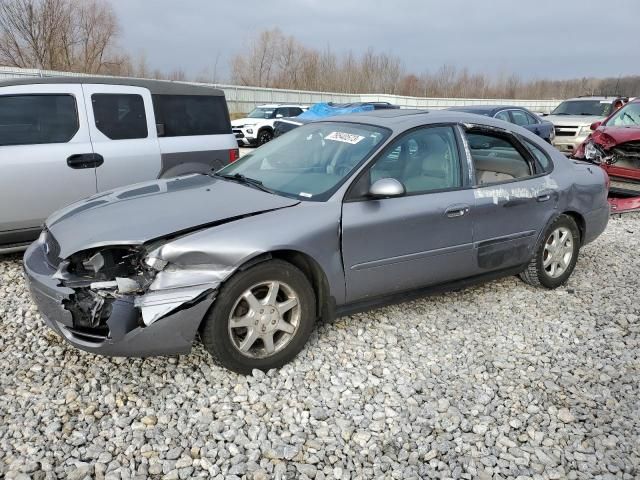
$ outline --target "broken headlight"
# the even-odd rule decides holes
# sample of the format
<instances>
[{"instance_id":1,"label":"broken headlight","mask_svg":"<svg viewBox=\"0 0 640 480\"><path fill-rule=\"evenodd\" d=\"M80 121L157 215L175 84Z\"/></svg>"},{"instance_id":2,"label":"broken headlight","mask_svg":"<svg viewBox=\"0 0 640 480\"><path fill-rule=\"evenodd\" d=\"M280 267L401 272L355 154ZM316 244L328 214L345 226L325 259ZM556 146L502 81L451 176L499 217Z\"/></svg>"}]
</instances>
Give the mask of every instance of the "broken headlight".
<instances>
[{"instance_id":1,"label":"broken headlight","mask_svg":"<svg viewBox=\"0 0 640 480\"><path fill-rule=\"evenodd\" d=\"M590 161L596 163L601 163L603 155L599 148L590 140L585 146L584 151L585 158Z\"/></svg>"}]
</instances>

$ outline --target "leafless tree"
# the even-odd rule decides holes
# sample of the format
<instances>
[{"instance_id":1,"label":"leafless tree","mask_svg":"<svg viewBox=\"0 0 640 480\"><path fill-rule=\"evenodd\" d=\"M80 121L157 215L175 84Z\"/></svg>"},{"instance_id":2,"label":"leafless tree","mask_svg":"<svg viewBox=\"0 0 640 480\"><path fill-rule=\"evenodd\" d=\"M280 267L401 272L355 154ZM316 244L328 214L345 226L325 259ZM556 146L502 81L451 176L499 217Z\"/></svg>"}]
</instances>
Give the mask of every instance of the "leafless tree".
<instances>
[{"instance_id":1,"label":"leafless tree","mask_svg":"<svg viewBox=\"0 0 640 480\"><path fill-rule=\"evenodd\" d=\"M89 73L120 73L129 60L127 56L117 52L115 45L119 31L117 20L111 6L102 0L0 0L0 64L16 67L74 71Z\"/></svg>"}]
</instances>

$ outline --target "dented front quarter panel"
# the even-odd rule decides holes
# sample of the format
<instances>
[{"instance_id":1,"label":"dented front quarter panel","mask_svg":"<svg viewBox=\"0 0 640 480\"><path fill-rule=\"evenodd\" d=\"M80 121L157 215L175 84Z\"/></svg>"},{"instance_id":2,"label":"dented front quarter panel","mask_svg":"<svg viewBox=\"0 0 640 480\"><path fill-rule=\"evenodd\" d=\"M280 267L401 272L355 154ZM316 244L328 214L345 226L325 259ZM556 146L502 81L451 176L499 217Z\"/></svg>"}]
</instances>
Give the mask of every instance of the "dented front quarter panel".
<instances>
[{"instance_id":1,"label":"dented front quarter panel","mask_svg":"<svg viewBox=\"0 0 640 480\"><path fill-rule=\"evenodd\" d=\"M159 258L174 266L179 272L182 268L188 278L192 271L194 275L212 275L218 281L223 282L239 268L254 258L266 253L281 251L293 251L306 255L315 261L326 275L331 295L339 303L344 301L345 293L340 244L340 225L341 203L336 201L326 202L302 202L298 205L239 220L196 232L169 242L151 252L150 256Z\"/></svg>"}]
</instances>

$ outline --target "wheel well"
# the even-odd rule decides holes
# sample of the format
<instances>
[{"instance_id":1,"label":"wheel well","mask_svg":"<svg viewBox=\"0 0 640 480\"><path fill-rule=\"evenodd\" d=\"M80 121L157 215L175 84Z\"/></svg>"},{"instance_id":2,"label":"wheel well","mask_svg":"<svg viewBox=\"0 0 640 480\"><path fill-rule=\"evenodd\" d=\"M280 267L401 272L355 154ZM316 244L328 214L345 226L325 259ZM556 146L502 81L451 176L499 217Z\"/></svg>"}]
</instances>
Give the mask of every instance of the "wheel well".
<instances>
[{"instance_id":1,"label":"wheel well","mask_svg":"<svg viewBox=\"0 0 640 480\"><path fill-rule=\"evenodd\" d=\"M586 225L585 220L583 216L577 212L573 211L567 211L562 214L569 216L575 221L577 226L580 233L580 244L582 244L584 240L585 234Z\"/></svg>"},{"instance_id":2,"label":"wheel well","mask_svg":"<svg viewBox=\"0 0 640 480\"><path fill-rule=\"evenodd\" d=\"M330 298L328 281L324 272L318 263L310 256L301 252L293 250L279 250L263 254L253 258L239 268L245 270L259 263L275 258L288 262L300 269L309 280L316 296L316 317L325 317L325 315L330 315Z\"/></svg>"},{"instance_id":3,"label":"wheel well","mask_svg":"<svg viewBox=\"0 0 640 480\"><path fill-rule=\"evenodd\" d=\"M272 127L267 125L268 126L263 126L258 129L258 133L262 131L267 130L273 133L273 129Z\"/></svg>"}]
</instances>

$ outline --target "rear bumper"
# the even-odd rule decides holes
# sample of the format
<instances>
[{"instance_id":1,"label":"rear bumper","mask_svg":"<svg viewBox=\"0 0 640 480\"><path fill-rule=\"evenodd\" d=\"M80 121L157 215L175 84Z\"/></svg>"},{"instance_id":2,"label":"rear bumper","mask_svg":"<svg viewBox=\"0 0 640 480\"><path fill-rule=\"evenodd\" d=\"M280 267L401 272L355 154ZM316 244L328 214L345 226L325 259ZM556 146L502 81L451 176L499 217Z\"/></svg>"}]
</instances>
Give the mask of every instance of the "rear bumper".
<instances>
[{"instance_id":1,"label":"rear bumper","mask_svg":"<svg viewBox=\"0 0 640 480\"><path fill-rule=\"evenodd\" d=\"M215 291L196 302L162 318L146 327L140 320L140 311L134 306L133 297L124 297L115 301L111 313L105 325L109 328L98 329L76 328L71 312L64 306L74 301L74 290L60 285L58 280L52 277L56 270L47 263L41 244L37 240L27 250L24 257L24 273L33 298L46 324L66 341L77 348L92 353L111 356L144 357L148 356L189 353L201 322L215 297Z\"/></svg>"},{"instance_id":2,"label":"rear bumper","mask_svg":"<svg viewBox=\"0 0 640 480\"><path fill-rule=\"evenodd\" d=\"M592 211L585 215L585 230L584 234L583 245L587 244L593 241L605 231L610 217L610 208L608 204L607 205L599 209Z\"/></svg>"}]
</instances>

